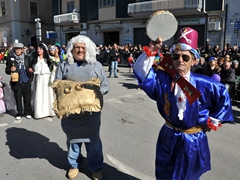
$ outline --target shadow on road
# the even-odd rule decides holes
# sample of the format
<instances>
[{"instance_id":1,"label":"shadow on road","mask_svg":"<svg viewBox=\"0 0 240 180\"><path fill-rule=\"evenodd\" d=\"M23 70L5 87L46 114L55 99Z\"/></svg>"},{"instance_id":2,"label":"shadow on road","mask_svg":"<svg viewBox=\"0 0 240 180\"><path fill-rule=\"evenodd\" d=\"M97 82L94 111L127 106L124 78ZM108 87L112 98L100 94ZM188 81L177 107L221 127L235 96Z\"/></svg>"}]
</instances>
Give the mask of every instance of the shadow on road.
<instances>
[{"instance_id":1,"label":"shadow on road","mask_svg":"<svg viewBox=\"0 0 240 180\"><path fill-rule=\"evenodd\" d=\"M69 167L68 168L67 156L67 152L60 148L57 143L51 142L50 143L50 139L36 132L30 131L26 129L13 127L6 130L6 134L7 140L6 145L9 146L10 152L8 153L16 159L33 158L45 159L56 168L62 169L67 171ZM102 172L103 172L104 179L109 180L113 180L111 179L118 180L139 180L139 179L124 173L109 165L105 163L104 164ZM88 167L86 162L86 158L84 158L84 165L80 171L79 177L82 172L91 179L92 175Z\"/></svg>"},{"instance_id":2,"label":"shadow on road","mask_svg":"<svg viewBox=\"0 0 240 180\"><path fill-rule=\"evenodd\" d=\"M136 80L133 73L129 73L123 72L120 74L124 77L128 77L132 79L130 80L136 81Z\"/></svg>"},{"instance_id":3,"label":"shadow on road","mask_svg":"<svg viewBox=\"0 0 240 180\"><path fill-rule=\"evenodd\" d=\"M16 112L10 111L8 110L4 113L9 115L11 116L14 117L16 116Z\"/></svg>"},{"instance_id":4,"label":"shadow on road","mask_svg":"<svg viewBox=\"0 0 240 180\"><path fill-rule=\"evenodd\" d=\"M140 180L140 179L124 173L120 171L119 171L115 168L105 163L104 163L102 171L103 177L103 179L108 180ZM79 173L82 174L80 173L84 174L91 179L92 177L91 171L89 170L86 162L87 162L86 158L84 158L84 164L82 168L81 168ZM80 174L79 176L81 176Z\"/></svg>"},{"instance_id":5,"label":"shadow on road","mask_svg":"<svg viewBox=\"0 0 240 180\"><path fill-rule=\"evenodd\" d=\"M118 83L122 85L122 86L127 88L128 89L137 89L140 87L138 85L130 83L120 82Z\"/></svg>"},{"instance_id":6,"label":"shadow on road","mask_svg":"<svg viewBox=\"0 0 240 180\"><path fill-rule=\"evenodd\" d=\"M233 110L234 118L234 123L239 123L240 125L240 109L238 110L234 110L233 108L232 112ZM235 107L240 108L240 104L237 102L233 102L232 105L237 106Z\"/></svg>"},{"instance_id":7,"label":"shadow on road","mask_svg":"<svg viewBox=\"0 0 240 180\"><path fill-rule=\"evenodd\" d=\"M45 159L54 166L61 169L67 169L67 159L64 157L67 157L67 152L60 148L57 143L51 142L50 143L50 139L38 133L21 128L17 128L13 127L6 130L6 134L7 140L6 145L8 145L10 150L9 154L17 159L30 158L36 158Z\"/></svg>"}]
</instances>

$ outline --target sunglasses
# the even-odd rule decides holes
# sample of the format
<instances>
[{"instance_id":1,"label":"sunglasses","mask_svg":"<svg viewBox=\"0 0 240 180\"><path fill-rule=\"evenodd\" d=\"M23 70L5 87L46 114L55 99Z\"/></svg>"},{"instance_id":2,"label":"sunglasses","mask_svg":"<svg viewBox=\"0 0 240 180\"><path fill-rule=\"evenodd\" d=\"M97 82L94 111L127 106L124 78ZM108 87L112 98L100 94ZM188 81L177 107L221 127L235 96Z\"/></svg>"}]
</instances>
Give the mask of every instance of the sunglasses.
<instances>
[{"instance_id":1,"label":"sunglasses","mask_svg":"<svg viewBox=\"0 0 240 180\"><path fill-rule=\"evenodd\" d=\"M190 60L190 56L183 54L182 55L178 54L173 54L172 57L173 60L177 60L181 57L179 56L182 56L183 61L188 62Z\"/></svg>"},{"instance_id":2,"label":"sunglasses","mask_svg":"<svg viewBox=\"0 0 240 180\"><path fill-rule=\"evenodd\" d=\"M49 50L55 50L55 47L51 46L50 45Z\"/></svg>"}]
</instances>

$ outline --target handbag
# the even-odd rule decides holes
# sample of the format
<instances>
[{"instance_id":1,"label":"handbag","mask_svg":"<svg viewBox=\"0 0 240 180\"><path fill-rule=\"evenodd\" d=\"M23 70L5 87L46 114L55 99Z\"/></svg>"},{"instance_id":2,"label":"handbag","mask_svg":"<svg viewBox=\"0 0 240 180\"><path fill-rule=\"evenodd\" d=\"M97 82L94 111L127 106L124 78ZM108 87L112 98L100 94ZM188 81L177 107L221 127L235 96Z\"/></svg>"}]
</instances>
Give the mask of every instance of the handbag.
<instances>
[{"instance_id":1,"label":"handbag","mask_svg":"<svg viewBox=\"0 0 240 180\"><path fill-rule=\"evenodd\" d=\"M19 75L17 71L16 69L15 71L11 72L10 76L11 74L11 81L14 82L18 82L19 80ZM15 67L15 65L16 64L12 63L12 67Z\"/></svg>"},{"instance_id":2,"label":"handbag","mask_svg":"<svg viewBox=\"0 0 240 180\"><path fill-rule=\"evenodd\" d=\"M18 72L11 72L11 81L14 82L18 82L19 80L19 76Z\"/></svg>"},{"instance_id":3,"label":"handbag","mask_svg":"<svg viewBox=\"0 0 240 180\"><path fill-rule=\"evenodd\" d=\"M60 119L67 117L72 114L79 114L85 112L85 111L90 112L97 112L101 111L103 104L103 96L100 90L100 79L96 78L93 78L86 82L78 82L67 80L55 80L53 83L52 88L53 88L56 95L56 100L55 100L53 105L54 105L53 109L57 117Z\"/></svg>"}]
</instances>

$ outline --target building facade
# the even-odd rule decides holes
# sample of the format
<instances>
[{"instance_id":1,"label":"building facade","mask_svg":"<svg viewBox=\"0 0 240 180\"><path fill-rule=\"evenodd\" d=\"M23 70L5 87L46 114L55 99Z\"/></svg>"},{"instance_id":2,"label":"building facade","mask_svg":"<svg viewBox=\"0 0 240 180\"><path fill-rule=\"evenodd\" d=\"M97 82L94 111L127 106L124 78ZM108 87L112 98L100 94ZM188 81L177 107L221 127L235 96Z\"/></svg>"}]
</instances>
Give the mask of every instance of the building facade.
<instances>
[{"instance_id":1,"label":"building facade","mask_svg":"<svg viewBox=\"0 0 240 180\"><path fill-rule=\"evenodd\" d=\"M168 0L170 1L162 0L157 1L145 0L0 0L0 46L6 46L11 45L16 38L26 45L34 45L40 40L46 43L60 42L62 44L67 44L70 38L79 34L83 34L89 36L98 45L111 45L115 42L121 45L129 44L136 45L140 44L145 45L149 43L149 38L146 36L145 29L148 18L151 14L159 10L169 10L176 18L178 22L178 28L189 26L197 30L199 34L199 46L205 46L208 42L212 47L217 44L222 48L227 43L239 45L239 36L237 23L240 16L240 0ZM174 37L163 43L170 45L174 42ZM35 21L36 19L40 19L40 23L41 32L37 31L39 27Z\"/></svg>"},{"instance_id":2,"label":"building facade","mask_svg":"<svg viewBox=\"0 0 240 180\"><path fill-rule=\"evenodd\" d=\"M178 28L189 26L197 30L199 34L199 46L206 46L207 43L213 46L218 44L222 49L225 43L230 43L231 45L238 44L238 34L234 34L234 25L235 21L238 17L240 5L240 1L236 0L179 0L163 1L123 0L93 0L89 1L79 0L62 0L61 3L62 12L57 16L62 15L65 13L70 13L74 8L78 10L79 16L79 23L74 23L73 20L70 24L61 20L55 23L56 31L58 35L57 41L59 41L66 44L71 37L77 34L85 34L91 38L97 44L109 45L115 42L121 45L129 43L133 45L137 45L140 44L145 45L149 42L149 38L146 36L145 29L148 18L151 14L159 10L169 10L176 18L178 22ZM163 43L169 45L174 42L174 37Z\"/></svg>"},{"instance_id":3,"label":"building facade","mask_svg":"<svg viewBox=\"0 0 240 180\"><path fill-rule=\"evenodd\" d=\"M13 41L17 40L27 46L30 45L36 45L38 41L42 41L47 43L51 43L51 39L47 38L46 35L46 31L53 31L54 29L52 10L52 0L0 0L0 46L7 46L12 45Z\"/></svg>"}]
</instances>

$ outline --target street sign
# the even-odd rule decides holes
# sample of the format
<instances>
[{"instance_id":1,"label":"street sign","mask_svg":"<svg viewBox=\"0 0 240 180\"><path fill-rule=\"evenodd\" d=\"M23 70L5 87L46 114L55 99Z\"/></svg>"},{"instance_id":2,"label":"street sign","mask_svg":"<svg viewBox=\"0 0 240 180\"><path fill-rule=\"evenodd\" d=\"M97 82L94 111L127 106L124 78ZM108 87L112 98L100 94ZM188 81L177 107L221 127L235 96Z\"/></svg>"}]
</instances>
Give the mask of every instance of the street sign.
<instances>
[{"instance_id":1,"label":"street sign","mask_svg":"<svg viewBox=\"0 0 240 180\"><path fill-rule=\"evenodd\" d=\"M236 22L235 20L234 26L234 30L240 30L240 21L238 19Z\"/></svg>"},{"instance_id":2,"label":"street sign","mask_svg":"<svg viewBox=\"0 0 240 180\"><path fill-rule=\"evenodd\" d=\"M128 37L124 38L124 43L127 44L131 44L132 42L132 38Z\"/></svg>"},{"instance_id":3,"label":"street sign","mask_svg":"<svg viewBox=\"0 0 240 180\"><path fill-rule=\"evenodd\" d=\"M54 39L58 38L57 37L57 33L53 31L46 31L46 34L47 38Z\"/></svg>"}]
</instances>

